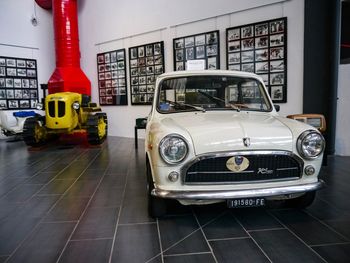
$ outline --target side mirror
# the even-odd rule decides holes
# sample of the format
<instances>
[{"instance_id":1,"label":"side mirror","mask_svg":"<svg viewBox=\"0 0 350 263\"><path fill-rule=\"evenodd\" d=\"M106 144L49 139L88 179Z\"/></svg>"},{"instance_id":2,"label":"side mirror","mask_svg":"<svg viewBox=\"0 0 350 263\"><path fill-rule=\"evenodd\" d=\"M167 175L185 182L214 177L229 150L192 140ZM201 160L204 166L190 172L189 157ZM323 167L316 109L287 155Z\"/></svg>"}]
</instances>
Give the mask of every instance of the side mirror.
<instances>
[{"instance_id":1,"label":"side mirror","mask_svg":"<svg viewBox=\"0 0 350 263\"><path fill-rule=\"evenodd\" d=\"M276 111L279 112L280 110L280 105L274 105Z\"/></svg>"}]
</instances>

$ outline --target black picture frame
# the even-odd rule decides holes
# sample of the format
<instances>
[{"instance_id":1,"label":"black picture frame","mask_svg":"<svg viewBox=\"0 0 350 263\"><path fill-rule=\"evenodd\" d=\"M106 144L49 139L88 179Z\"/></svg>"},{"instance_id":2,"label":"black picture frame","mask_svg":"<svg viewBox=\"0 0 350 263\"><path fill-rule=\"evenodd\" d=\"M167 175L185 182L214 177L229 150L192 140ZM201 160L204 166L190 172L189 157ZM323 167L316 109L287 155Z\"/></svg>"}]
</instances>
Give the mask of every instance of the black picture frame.
<instances>
[{"instance_id":1,"label":"black picture frame","mask_svg":"<svg viewBox=\"0 0 350 263\"><path fill-rule=\"evenodd\" d=\"M126 65L126 53L125 49L117 49L119 50L114 50L97 54L97 63L98 81L99 101L100 105L105 106L123 106L128 105L128 96Z\"/></svg>"},{"instance_id":2,"label":"black picture frame","mask_svg":"<svg viewBox=\"0 0 350 263\"><path fill-rule=\"evenodd\" d=\"M164 53L164 42L160 41L137 46L129 47L129 61L130 83L131 105L151 105L153 100L155 87L155 83L157 76L165 72Z\"/></svg>"},{"instance_id":3,"label":"black picture frame","mask_svg":"<svg viewBox=\"0 0 350 263\"><path fill-rule=\"evenodd\" d=\"M34 109L39 99L38 84L37 63L36 59L14 57L0 56L0 110L17 110Z\"/></svg>"},{"instance_id":4,"label":"black picture frame","mask_svg":"<svg viewBox=\"0 0 350 263\"><path fill-rule=\"evenodd\" d=\"M205 60L205 69L220 69L220 38L219 29L214 31L210 31L197 34L180 37L173 39L173 47L174 67L174 71L182 70L186 70L186 62L189 60Z\"/></svg>"},{"instance_id":5,"label":"black picture frame","mask_svg":"<svg viewBox=\"0 0 350 263\"><path fill-rule=\"evenodd\" d=\"M226 51L227 49L226 64L228 70L236 70L256 73L262 77L274 103L287 103L287 17L283 17L277 19L267 20L245 25L228 28L226 30Z\"/></svg>"}]
</instances>

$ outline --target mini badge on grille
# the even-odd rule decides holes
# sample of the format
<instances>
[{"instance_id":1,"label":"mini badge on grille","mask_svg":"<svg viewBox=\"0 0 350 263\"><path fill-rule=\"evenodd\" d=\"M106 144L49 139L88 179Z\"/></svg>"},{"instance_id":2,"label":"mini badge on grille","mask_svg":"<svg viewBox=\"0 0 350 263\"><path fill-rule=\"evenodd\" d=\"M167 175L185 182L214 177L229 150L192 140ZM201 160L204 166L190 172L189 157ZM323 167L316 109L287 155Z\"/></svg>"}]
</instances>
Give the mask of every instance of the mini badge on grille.
<instances>
[{"instance_id":1,"label":"mini badge on grille","mask_svg":"<svg viewBox=\"0 0 350 263\"><path fill-rule=\"evenodd\" d=\"M226 166L230 171L238 173L239 172L246 170L249 166L249 161L246 157L242 156L236 156L229 158L226 163Z\"/></svg>"},{"instance_id":2,"label":"mini badge on grille","mask_svg":"<svg viewBox=\"0 0 350 263\"><path fill-rule=\"evenodd\" d=\"M250 140L250 138L249 137L245 137L244 136L243 141L244 146L249 147L251 143Z\"/></svg>"}]
</instances>

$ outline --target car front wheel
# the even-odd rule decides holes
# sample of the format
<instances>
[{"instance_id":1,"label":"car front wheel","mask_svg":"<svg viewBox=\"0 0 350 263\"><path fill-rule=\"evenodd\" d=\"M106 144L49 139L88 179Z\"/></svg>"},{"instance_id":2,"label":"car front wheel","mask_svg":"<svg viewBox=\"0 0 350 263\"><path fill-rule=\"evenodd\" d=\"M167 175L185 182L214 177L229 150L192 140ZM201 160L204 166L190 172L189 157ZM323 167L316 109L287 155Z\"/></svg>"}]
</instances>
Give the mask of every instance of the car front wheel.
<instances>
[{"instance_id":1,"label":"car front wheel","mask_svg":"<svg viewBox=\"0 0 350 263\"><path fill-rule=\"evenodd\" d=\"M287 200L287 206L289 207L303 209L301 208L305 208L311 205L315 199L316 191L312 191L308 192L299 197Z\"/></svg>"},{"instance_id":2,"label":"car front wheel","mask_svg":"<svg viewBox=\"0 0 350 263\"><path fill-rule=\"evenodd\" d=\"M161 217L165 215L167 211L166 202L163 198L159 198L151 195L151 193L154 188L153 180L152 178L150 165L148 161L147 162L147 166L146 171L147 175L148 205L148 211L149 215L153 218L156 218Z\"/></svg>"}]
</instances>

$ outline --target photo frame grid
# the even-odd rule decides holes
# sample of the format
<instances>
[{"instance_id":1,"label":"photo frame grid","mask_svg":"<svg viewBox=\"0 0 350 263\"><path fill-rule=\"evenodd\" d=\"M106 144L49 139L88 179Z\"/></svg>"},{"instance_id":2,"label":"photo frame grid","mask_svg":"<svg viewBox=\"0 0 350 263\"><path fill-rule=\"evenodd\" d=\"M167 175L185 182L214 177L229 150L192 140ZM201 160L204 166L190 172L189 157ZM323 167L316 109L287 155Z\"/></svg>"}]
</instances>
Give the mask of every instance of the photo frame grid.
<instances>
[{"instance_id":1,"label":"photo frame grid","mask_svg":"<svg viewBox=\"0 0 350 263\"><path fill-rule=\"evenodd\" d=\"M205 69L220 69L220 37L219 30L215 30L181 37L175 38L173 40L174 71L186 70L186 62L189 60L205 60Z\"/></svg>"},{"instance_id":2,"label":"photo frame grid","mask_svg":"<svg viewBox=\"0 0 350 263\"><path fill-rule=\"evenodd\" d=\"M129 61L130 83L131 105L151 105L153 100L155 87L155 83L157 76L165 72L164 53L164 41L159 41L161 42L156 42L135 46L129 48Z\"/></svg>"},{"instance_id":3,"label":"photo frame grid","mask_svg":"<svg viewBox=\"0 0 350 263\"><path fill-rule=\"evenodd\" d=\"M0 110L35 109L35 105L39 98L37 72L37 62L35 59L15 57L0 56Z\"/></svg>"},{"instance_id":4,"label":"photo frame grid","mask_svg":"<svg viewBox=\"0 0 350 263\"><path fill-rule=\"evenodd\" d=\"M118 49L97 54L97 66L98 78L99 100L100 105L107 106L119 106L128 105L127 91L126 60L126 53L125 49Z\"/></svg>"},{"instance_id":5,"label":"photo frame grid","mask_svg":"<svg viewBox=\"0 0 350 263\"><path fill-rule=\"evenodd\" d=\"M227 70L234 70L252 72L260 75L269 91L273 102L278 103L283 103L287 102L287 18L283 17L276 19L263 21L229 28L226 29L226 54Z\"/></svg>"}]
</instances>

